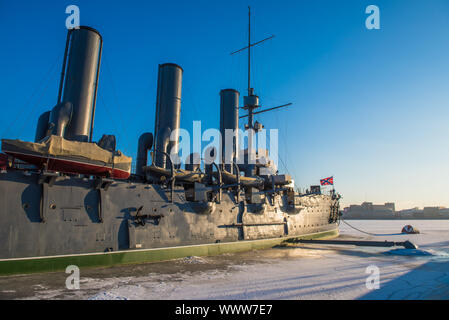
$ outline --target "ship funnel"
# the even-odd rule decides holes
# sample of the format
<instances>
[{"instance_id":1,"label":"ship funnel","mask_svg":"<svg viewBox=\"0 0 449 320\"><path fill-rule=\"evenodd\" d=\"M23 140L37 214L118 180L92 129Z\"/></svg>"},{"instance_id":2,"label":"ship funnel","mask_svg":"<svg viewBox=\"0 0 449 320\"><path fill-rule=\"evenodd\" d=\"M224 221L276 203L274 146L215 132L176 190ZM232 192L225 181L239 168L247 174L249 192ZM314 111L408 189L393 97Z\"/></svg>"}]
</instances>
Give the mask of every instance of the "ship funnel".
<instances>
[{"instance_id":1,"label":"ship funnel","mask_svg":"<svg viewBox=\"0 0 449 320\"><path fill-rule=\"evenodd\" d=\"M170 136L174 130L179 129L180 123L181 99L181 93L183 69L178 65L171 63L159 65L156 110L154 137L155 143L155 165L164 168L169 168L169 164L167 164L166 157L162 152L177 154L178 150L179 133L174 137L174 141L170 141Z\"/></svg>"},{"instance_id":2,"label":"ship funnel","mask_svg":"<svg viewBox=\"0 0 449 320\"><path fill-rule=\"evenodd\" d=\"M58 99L58 103L70 102L73 106L73 114L70 121L67 125L64 136L66 139L80 141L92 141L92 134L95 110L102 45L102 37L98 31L89 27L82 26L77 29L70 29L68 32ZM56 124L58 119L54 119Z\"/></svg>"},{"instance_id":3,"label":"ship funnel","mask_svg":"<svg viewBox=\"0 0 449 320\"><path fill-rule=\"evenodd\" d=\"M225 89L220 91L220 130L222 138L221 150L223 167L229 172L233 172L232 160L233 162L237 156L238 134L239 120L239 116L238 112L239 108L239 91L232 89ZM230 137L230 133L226 134L226 129L229 129L233 131L232 140L232 144L226 145L226 137L228 134L228 141Z\"/></svg>"}]
</instances>

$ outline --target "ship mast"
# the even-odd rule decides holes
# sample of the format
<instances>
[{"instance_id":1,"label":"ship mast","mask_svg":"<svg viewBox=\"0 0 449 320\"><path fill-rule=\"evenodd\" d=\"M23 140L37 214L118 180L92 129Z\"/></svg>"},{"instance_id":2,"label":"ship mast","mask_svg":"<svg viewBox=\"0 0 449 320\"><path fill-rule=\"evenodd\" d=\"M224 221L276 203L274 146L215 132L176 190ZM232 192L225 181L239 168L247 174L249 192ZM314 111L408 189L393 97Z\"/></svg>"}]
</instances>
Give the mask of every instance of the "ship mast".
<instances>
[{"instance_id":1,"label":"ship mast","mask_svg":"<svg viewBox=\"0 0 449 320\"><path fill-rule=\"evenodd\" d=\"M251 53L251 14L250 7L248 7L248 85L247 89L248 91L248 95L250 95L250 87L251 89L250 80L251 61L251 59L250 61Z\"/></svg>"},{"instance_id":2,"label":"ship mast","mask_svg":"<svg viewBox=\"0 0 449 320\"><path fill-rule=\"evenodd\" d=\"M239 118L243 118L248 117L248 122L245 126L246 130L252 129L256 133L263 129L263 125L256 121L255 123L253 122L255 113L256 114L265 112L284 107L291 105L291 103L258 111L256 113L254 110L260 107L259 102L259 97L254 94L254 88L251 87L251 47L255 46L270 39L274 38L274 35L257 42L251 44L251 10L248 5L248 45L245 47L231 53L231 55L242 51L248 48L248 88L247 86L248 95L244 97L244 106L240 108L248 111L247 115L240 116Z\"/></svg>"}]
</instances>

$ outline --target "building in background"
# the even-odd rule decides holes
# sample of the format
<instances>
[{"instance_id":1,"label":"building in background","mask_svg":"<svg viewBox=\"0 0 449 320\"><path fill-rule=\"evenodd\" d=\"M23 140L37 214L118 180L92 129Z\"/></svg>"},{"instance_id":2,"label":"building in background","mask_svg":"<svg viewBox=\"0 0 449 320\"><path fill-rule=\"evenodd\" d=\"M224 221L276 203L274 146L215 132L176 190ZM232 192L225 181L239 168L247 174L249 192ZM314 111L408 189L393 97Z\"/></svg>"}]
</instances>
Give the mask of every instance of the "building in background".
<instances>
[{"instance_id":1,"label":"building in background","mask_svg":"<svg viewBox=\"0 0 449 320\"><path fill-rule=\"evenodd\" d=\"M377 205L370 202L364 202L360 205L351 205L347 208L345 208L343 214L343 218L348 219L391 219L396 218L395 203L386 203L382 205Z\"/></svg>"},{"instance_id":2,"label":"building in background","mask_svg":"<svg viewBox=\"0 0 449 320\"><path fill-rule=\"evenodd\" d=\"M425 207L421 209L417 207L398 211L395 210L395 204L390 202L382 205L377 205L370 202L364 202L360 205L351 205L343 209L343 218L346 219L449 219L449 208L439 206L433 207Z\"/></svg>"}]
</instances>

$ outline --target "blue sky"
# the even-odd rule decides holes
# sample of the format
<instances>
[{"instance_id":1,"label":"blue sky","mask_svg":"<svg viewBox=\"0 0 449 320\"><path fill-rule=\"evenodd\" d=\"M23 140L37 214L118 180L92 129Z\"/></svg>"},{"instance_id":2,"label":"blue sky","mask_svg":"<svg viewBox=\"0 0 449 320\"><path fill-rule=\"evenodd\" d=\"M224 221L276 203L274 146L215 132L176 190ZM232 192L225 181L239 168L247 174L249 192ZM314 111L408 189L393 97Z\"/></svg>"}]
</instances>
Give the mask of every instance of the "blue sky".
<instances>
[{"instance_id":1,"label":"blue sky","mask_svg":"<svg viewBox=\"0 0 449 320\"><path fill-rule=\"evenodd\" d=\"M371 1L152 1L0 1L0 71L0 94L2 99L0 125L0 138L17 138L33 141L38 116L56 103L66 32L66 5L77 4L81 11L81 24L97 28L103 36L104 44L94 135L96 141L104 133L117 135L119 149L134 158L139 134L153 129L158 64L168 62L180 64L184 70L181 127L191 129L193 120L201 120L203 128L219 127L219 90L225 88L236 88L244 95L246 86L246 54L230 56L230 52L244 46L247 38L247 6L251 4L253 15L253 40L259 40L273 34L277 37L255 48L253 58L253 86L266 107L292 102L294 106L257 117L268 128L280 128L280 156L300 188L319 183L320 178L334 175L336 188L343 196L343 205L365 201L380 203L393 200L399 208L432 205L449 205L447 185L449 178L449 4L448 0L414 1L405 0ZM373 3L381 9L380 30L366 30L365 25L365 7Z\"/></svg>"}]
</instances>

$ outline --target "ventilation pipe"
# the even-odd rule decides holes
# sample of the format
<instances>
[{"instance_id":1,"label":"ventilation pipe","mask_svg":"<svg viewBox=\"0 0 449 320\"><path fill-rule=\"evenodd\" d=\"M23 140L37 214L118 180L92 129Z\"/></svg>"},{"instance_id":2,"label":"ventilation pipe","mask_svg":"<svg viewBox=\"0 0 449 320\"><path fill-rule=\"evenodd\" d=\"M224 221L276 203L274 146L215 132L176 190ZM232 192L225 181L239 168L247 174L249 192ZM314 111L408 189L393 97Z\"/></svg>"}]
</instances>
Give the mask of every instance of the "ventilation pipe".
<instances>
[{"instance_id":1,"label":"ventilation pipe","mask_svg":"<svg viewBox=\"0 0 449 320\"><path fill-rule=\"evenodd\" d=\"M102 43L102 37L98 31L89 27L82 26L77 29L70 29L68 32L62 72L58 98L58 105L62 102L70 102L73 106L73 114L70 121L67 125L64 136L66 139L85 142L87 141L92 142L92 137L99 73L101 59ZM58 123L59 119L52 119Z\"/></svg>"},{"instance_id":2,"label":"ventilation pipe","mask_svg":"<svg viewBox=\"0 0 449 320\"><path fill-rule=\"evenodd\" d=\"M68 102L63 102L65 103L60 103L53 108L51 112L49 121L53 128L51 133L58 136L63 137L67 127L71 120L73 112L73 108L72 103Z\"/></svg>"},{"instance_id":3,"label":"ventilation pipe","mask_svg":"<svg viewBox=\"0 0 449 320\"><path fill-rule=\"evenodd\" d=\"M231 173L233 172L232 160L234 162L237 156L238 144L238 138L239 116L238 112L239 108L239 91L232 89L225 89L220 91L220 130L222 138L221 148L222 166L227 171ZM234 134L232 144L226 150L226 129L233 130Z\"/></svg>"},{"instance_id":4,"label":"ventilation pipe","mask_svg":"<svg viewBox=\"0 0 449 320\"><path fill-rule=\"evenodd\" d=\"M170 136L172 132L179 128L180 124L181 100L181 93L183 69L178 65L171 63L159 65L156 108L155 131L155 165L164 168L170 168L166 158L162 152L177 154L178 150L179 132L174 136L172 141L170 141Z\"/></svg>"},{"instance_id":5,"label":"ventilation pipe","mask_svg":"<svg viewBox=\"0 0 449 320\"><path fill-rule=\"evenodd\" d=\"M47 132L48 126L50 119L50 111L46 111L48 112L45 112L39 117L36 129L35 138L35 142L39 142L40 141L45 137Z\"/></svg>"},{"instance_id":6,"label":"ventilation pipe","mask_svg":"<svg viewBox=\"0 0 449 320\"><path fill-rule=\"evenodd\" d=\"M152 133L144 133L139 137L138 144L137 156L136 167L136 175L142 176L146 175L143 169L144 166L147 166L148 162L148 151L152 149L153 143L153 137Z\"/></svg>"}]
</instances>

